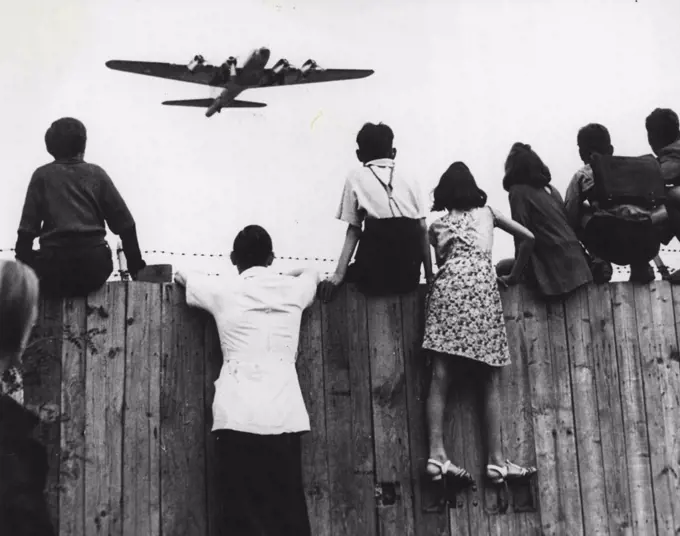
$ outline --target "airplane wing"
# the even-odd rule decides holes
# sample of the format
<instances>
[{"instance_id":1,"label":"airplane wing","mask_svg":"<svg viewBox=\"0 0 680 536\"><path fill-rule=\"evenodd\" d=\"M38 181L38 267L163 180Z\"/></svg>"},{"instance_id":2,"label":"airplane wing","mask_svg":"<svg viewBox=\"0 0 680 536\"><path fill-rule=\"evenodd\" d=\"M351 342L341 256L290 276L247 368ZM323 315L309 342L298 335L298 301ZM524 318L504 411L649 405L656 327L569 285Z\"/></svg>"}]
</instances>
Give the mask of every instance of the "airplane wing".
<instances>
[{"instance_id":1,"label":"airplane wing","mask_svg":"<svg viewBox=\"0 0 680 536\"><path fill-rule=\"evenodd\" d=\"M297 68L293 70L276 74L271 69L267 69L267 76L260 87L265 87L281 85L291 85L327 82L348 80L365 78L374 74L374 70L346 69L317 69L311 70L302 76Z\"/></svg>"},{"instance_id":2,"label":"airplane wing","mask_svg":"<svg viewBox=\"0 0 680 536\"><path fill-rule=\"evenodd\" d=\"M162 102L164 105L175 106L202 107L209 107L214 103L215 99L206 98L206 99L175 100ZM240 100L233 100L223 107L225 108L261 108L266 106L266 104L262 103Z\"/></svg>"},{"instance_id":3,"label":"airplane wing","mask_svg":"<svg viewBox=\"0 0 680 536\"><path fill-rule=\"evenodd\" d=\"M198 65L193 72L188 69L186 65L157 62L131 61L119 60L111 60L105 63L109 69L161 78L207 85L212 85L220 68L210 65Z\"/></svg>"}]
</instances>

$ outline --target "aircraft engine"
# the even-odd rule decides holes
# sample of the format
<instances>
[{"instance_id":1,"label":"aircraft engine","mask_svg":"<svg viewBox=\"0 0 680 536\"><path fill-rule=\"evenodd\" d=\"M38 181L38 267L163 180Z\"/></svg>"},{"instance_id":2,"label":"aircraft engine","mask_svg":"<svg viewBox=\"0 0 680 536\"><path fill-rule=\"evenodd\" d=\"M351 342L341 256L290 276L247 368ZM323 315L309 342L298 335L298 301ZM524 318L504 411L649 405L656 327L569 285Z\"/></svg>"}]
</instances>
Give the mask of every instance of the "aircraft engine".
<instances>
[{"instance_id":1,"label":"aircraft engine","mask_svg":"<svg viewBox=\"0 0 680 536\"><path fill-rule=\"evenodd\" d=\"M187 67L190 72L194 72L196 68L200 65L204 65L205 64L205 60L202 55L196 55L193 59L187 66Z\"/></svg>"},{"instance_id":2,"label":"aircraft engine","mask_svg":"<svg viewBox=\"0 0 680 536\"><path fill-rule=\"evenodd\" d=\"M285 70L289 70L291 66L289 62L285 59L281 59L276 63L272 69L273 74L279 74L283 71Z\"/></svg>"},{"instance_id":3,"label":"aircraft engine","mask_svg":"<svg viewBox=\"0 0 680 536\"><path fill-rule=\"evenodd\" d=\"M302 66L300 70L301 74L304 75L313 70L315 70L319 68L319 67L316 61L309 59Z\"/></svg>"}]
</instances>

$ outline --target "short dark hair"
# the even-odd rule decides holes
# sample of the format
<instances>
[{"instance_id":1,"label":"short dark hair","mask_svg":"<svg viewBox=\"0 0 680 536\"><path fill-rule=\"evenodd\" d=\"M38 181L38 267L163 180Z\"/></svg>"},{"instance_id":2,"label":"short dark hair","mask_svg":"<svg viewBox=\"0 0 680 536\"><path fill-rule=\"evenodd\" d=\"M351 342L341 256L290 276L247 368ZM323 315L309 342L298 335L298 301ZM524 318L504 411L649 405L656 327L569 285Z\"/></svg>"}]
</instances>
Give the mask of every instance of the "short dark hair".
<instances>
[{"instance_id":1,"label":"short dark hair","mask_svg":"<svg viewBox=\"0 0 680 536\"><path fill-rule=\"evenodd\" d=\"M473 208L483 207L486 203L487 199L487 194L477 186L476 182L472 174L467 165L462 162L454 162L444 173L441 177L439 182L433 193L434 201L432 208L433 211L449 210L455 209L460 210L469 210Z\"/></svg>"},{"instance_id":2,"label":"short dark hair","mask_svg":"<svg viewBox=\"0 0 680 536\"><path fill-rule=\"evenodd\" d=\"M272 241L268 232L260 226L256 225L249 225L239 232L235 238L233 246L232 259L235 264L241 268L246 269L255 266L266 266L273 252Z\"/></svg>"},{"instance_id":3,"label":"short dark hair","mask_svg":"<svg viewBox=\"0 0 680 536\"><path fill-rule=\"evenodd\" d=\"M589 154L594 152L600 154L606 154L610 151L611 145L611 140L609 132L603 125L596 123L591 123L581 128L578 132L577 139L578 147L584 152Z\"/></svg>"},{"instance_id":4,"label":"short dark hair","mask_svg":"<svg viewBox=\"0 0 680 536\"><path fill-rule=\"evenodd\" d=\"M72 158L84 153L87 139L86 129L83 123L75 118L67 117L56 120L45 133L45 142L47 150L55 159Z\"/></svg>"},{"instance_id":5,"label":"short dark hair","mask_svg":"<svg viewBox=\"0 0 680 536\"><path fill-rule=\"evenodd\" d=\"M538 187L545 187L550 183L551 179L550 171L530 145L519 142L513 144L506 160L505 167L506 173L503 180L503 187L507 192L513 186L523 184Z\"/></svg>"},{"instance_id":6,"label":"short dark hair","mask_svg":"<svg viewBox=\"0 0 680 536\"><path fill-rule=\"evenodd\" d=\"M393 148L394 135L392 130L388 125L381 123L377 124L369 123L365 123L358 133L356 139L357 146L363 157L369 161L375 159L391 157L390 152Z\"/></svg>"},{"instance_id":7,"label":"short dark hair","mask_svg":"<svg viewBox=\"0 0 680 536\"><path fill-rule=\"evenodd\" d=\"M673 110L666 108L656 108L646 119L645 124L648 135L662 146L666 146L676 141L680 136L680 124L678 116Z\"/></svg>"}]
</instances>

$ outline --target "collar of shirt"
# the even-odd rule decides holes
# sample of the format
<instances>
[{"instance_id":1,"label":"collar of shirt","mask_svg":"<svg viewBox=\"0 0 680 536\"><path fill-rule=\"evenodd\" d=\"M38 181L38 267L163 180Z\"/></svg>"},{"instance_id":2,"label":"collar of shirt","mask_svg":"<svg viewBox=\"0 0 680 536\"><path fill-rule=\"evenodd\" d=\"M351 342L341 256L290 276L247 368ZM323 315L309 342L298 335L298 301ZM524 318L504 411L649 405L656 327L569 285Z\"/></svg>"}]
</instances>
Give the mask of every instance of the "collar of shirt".
<instances>
[{"instance_id":1,"label":"collar of shirt","mask_svg":"<svg viewBox=\"0 0 680 536\"><path fill-rule=\"evenodd\" d=\"M72 157L70 158L65 158L55 159L54 162L56 164L73 164L84 163L84 159L79 157Z\"/></svg>"},{"instance_id":2,"label":"collar of shirt","mask_svg":"<svg viewBox=\"0 0 680 536\"><path fill-rule=\"evenodd\" d=\"M378 159L367 162L363 165L366 167L374 166L394 168L395 163L393 159L385 158L381 158L383 159Z\"/></svg>"},{"instance_id":3,"label":"collar of shirt","mask_svg":"<svg viewBox=\"0 0 680 536\"><path fill-rule=\"evenodd\" d=\"M260 275L265 274L269 272L269 268L262 266L254 266L246 270L241 273L241 277L245 279L251 278Z\"/></svg>"}]
</instances>

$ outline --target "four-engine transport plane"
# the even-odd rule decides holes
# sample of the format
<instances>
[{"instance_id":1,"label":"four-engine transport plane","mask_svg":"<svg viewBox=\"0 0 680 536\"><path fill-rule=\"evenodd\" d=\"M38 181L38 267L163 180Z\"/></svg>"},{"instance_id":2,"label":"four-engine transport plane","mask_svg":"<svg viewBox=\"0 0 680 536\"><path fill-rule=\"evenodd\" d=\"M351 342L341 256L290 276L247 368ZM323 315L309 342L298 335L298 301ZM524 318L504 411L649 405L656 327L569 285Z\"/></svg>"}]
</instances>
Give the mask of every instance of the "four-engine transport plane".
<instances>
[{"instance_id":1,"label":"four-engine transport plane","mask_svg":"<svg viewBox=\"0 0 680 536\"><path fill-rule=\"evenodd\" d=\"M286 59L281 59L271 68L265 68L271 55L268 48L258 48L249 55L242 67L237 67L237 60L232 56L219 67L207 64L202 55L196 55L188 65L153 62L112 60L106 63L107 67L115 70L206 85L223 89L217 98L164 101L163 105L198 107L208 108L205 115L209 117L223 108L261 108L267 104L235 99L244 90L252 88L336 81L365 78L373 74L374 70L340 69L321 69L313 59L306 62L299 68L294 67Z\"/></svg>"}]
</instances>

